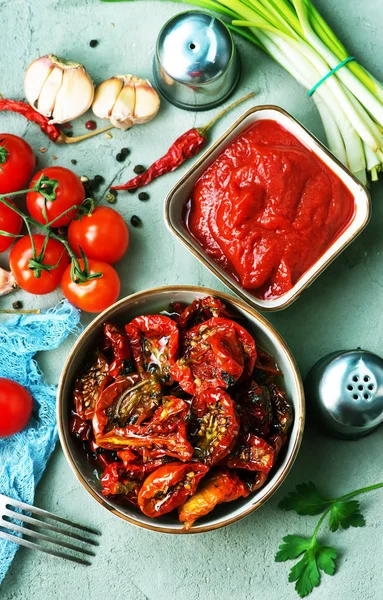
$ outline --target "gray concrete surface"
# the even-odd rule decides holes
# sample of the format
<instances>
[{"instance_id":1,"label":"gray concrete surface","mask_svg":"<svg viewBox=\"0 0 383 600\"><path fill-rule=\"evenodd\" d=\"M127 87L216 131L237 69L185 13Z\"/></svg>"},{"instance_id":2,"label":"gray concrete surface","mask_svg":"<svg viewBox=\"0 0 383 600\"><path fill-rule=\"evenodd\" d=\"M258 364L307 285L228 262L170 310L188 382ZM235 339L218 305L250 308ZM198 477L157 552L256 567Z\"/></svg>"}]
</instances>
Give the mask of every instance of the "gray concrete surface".
<instances>
[{"instance_id":1,"label":"gray concrete surface","mask_svg":"<svg viewBox=\"0 0 383 600\"><path fill-rule=\"evenodd\" d=\"M94 525L104 532L94 564L86 569L21 548L0 590L2 600L107 600L265 600L296 599L292 584L287 584L288 564L275 564L273 557L282 537L288 533L310 534L316 519L280 512L277 503L297 483L311 479L331 496L382 480L382 428L359 442L341 442L325 437L312 419L306 430L298 460L283 487L260 511L225 529L198 536L166 536L138 529L113 518L89 497L72 474L58 446L37 491L36 504L47 509ZM0 92L12 98L22 98L23 71L34 57L50 52L85 63L96 82L116 73L128 72L150 78L154 43L162 23L185 7L169 2L137 2L103 4L95 0L0 0L0 37L1 43ZM291 308L269 317L288 342L304 375L315 361L329 351L360 346L382 354L383 246L382 228L383 208L382 183L373 185L373 219L366 231ZM212 114L194 114L180 111L163 102L160 114L151 124L125 132L113 132L113 139L97 138L77 147L57 147L47 141L35 125L28 125L20 116L0 114L0 129L24 136L38 153L41 166L48 164L56 154L58 164L69 167L71 158L77 159L76 173L93 176L99 172L107 181L124 180L136 163L148 164L163 153L176 136L195 124L202 125ZM170 236L164 225L162 210L164 195L181 174L182 169L151 185L149 202L141 203L135 195L120 195L117 208L128 220L133 213L142 217L143 228L131 230L131 248L118 268L122 281L122 295L157 285L191 283L221 288L217 280ZM380 600L383 596L382 558L382 491L362 498L362 506L367 518L367 528L323 535L322 539L340 549L339 572L333 577L324 576L323 583L312 595L313 600ZM314 104L296 82L273 61L246 42L237 39L243 62L243 74L236 98L254 89L257 103L274 103L283 106L320 138L325 138ZM374 74L383 79L381 30L383 25L382 1L318 0L317 4L349 48ZM40 360L49 380L57 382L63 360L73 340ZM39 298L17 293L11 299L22 298L26 307L51 306L60 294ZM240 107L215 127L213 138L217 137L242 111ZM121 146L131 147L130 166L128 160L123 166L114 159ZM76 122L75 132L82 133L85 117ZM100 41L94 50L87 45L92 38ZM45 155L38 152L39 147L49 147ZM4 298L0 305L9 306L10 298ZM1 256L0 263L4 267L7 261Z\"/></svg>"}]
</instances>

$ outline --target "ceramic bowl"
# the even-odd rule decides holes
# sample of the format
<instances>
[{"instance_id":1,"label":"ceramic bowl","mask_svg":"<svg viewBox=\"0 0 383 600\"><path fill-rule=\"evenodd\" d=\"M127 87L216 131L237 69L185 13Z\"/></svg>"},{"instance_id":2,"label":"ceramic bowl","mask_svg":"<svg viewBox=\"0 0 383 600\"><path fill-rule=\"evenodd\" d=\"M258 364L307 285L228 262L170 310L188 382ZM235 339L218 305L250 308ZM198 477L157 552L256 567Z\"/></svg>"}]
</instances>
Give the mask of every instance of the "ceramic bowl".
<instances>
[{"instance_id":1,"label":"ceramic bowl","mask_svg":"<svg viewBox=\"0 0 383 600\"><path fill-rule=\"evenodd\" d=\"M172 188L165 201L165 222L172 233L180 241L211 271L227 286L253 307L266 311L283 309L290 305L361 232L367 226L371 212L371 201L366 189L332 154L326 147L322 144L305 128L287 112L276 106L258 106L247 111L215 142ZM289 291L274 299L259 299L249 291L243 288L239 282L216 263L189 233L183 223L184 205L189 199L194 185L207 168L225 149L233 141L250 126L256 122L265 119L274 120L290 132L326 164L343 182L350 191L355 200L355 210L353 218L341 234Z\"/></svg>"},{"instance_id":2,"label":"ceramic bowl","mask_svg":"<svg viewBox=\"0 0 383 600\"><path fill-rule=\"evenodd\" d=\"M206 532L232 523L249 514L261 506L279 487L288 473L296 457L302 438L305 412L303 388L299 372L292 355L282 338L263 316L240 300L226 294L202 287L186 286L176 286L151 289L124 298L99 315L84 331L77 340L67 359L62 372L58 391L57 418L61 444L68 463L83 486L104 508L122 519L139 526L160 532L173 533L185 533L174 515L170 514L156 519L150 519L133 507L120 505L111 499L102 496L100 484L94 468L87 460L81 445L69 432L69 422L74 381L78 370L85 358L95 347L104 321L109 320L124 325L137 315L155 313L167 308L172 301L178 301L189 304L196 298L212 295L222 300L233 313L237 313L245 318L247 328L253 335L257 344L273 355L283 373L283 385L294 406L295 417L289 440L270 478L265 486L247 498L220 505L204 518L196 522L190 532Z\"/></svg>"}]
</instances>

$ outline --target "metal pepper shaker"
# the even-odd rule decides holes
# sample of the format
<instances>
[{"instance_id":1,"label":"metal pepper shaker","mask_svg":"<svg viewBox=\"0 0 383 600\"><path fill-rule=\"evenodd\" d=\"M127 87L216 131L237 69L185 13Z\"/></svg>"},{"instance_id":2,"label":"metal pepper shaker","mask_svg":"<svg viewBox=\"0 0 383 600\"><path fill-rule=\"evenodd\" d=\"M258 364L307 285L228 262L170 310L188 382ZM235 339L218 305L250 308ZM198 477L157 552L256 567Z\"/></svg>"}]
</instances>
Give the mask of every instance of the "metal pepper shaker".
<instances>
[{"instance_id":1,"label":"metal pepper shaker","mask_svg":"<svg viewBox=\"0 0 383 600\"><path fill-rule=\"evenodd\" d=\"M374 430L383 420L383 360L375 354L361 349L347 351L335 352L323 358L314 365L307 377L305 384L307 405L330 434L345 439L356 439Z\"/></svg>"},{"instance_id":2,"label":"metal pepper shaker","mask_svg":"<svg viewBox=\"0 0 383 600\"><path fill-rule=\"evenodd\" d=\"M240 59L230 32L224 23L215 16L199 11L194 10L181 13L170 19L163 27L158 36L153 66L153 73L157 88L168 101L181 108L188 110L207 110L222 104L234 90L238 82L240 74Z\"/></svg>"}]
</instances>

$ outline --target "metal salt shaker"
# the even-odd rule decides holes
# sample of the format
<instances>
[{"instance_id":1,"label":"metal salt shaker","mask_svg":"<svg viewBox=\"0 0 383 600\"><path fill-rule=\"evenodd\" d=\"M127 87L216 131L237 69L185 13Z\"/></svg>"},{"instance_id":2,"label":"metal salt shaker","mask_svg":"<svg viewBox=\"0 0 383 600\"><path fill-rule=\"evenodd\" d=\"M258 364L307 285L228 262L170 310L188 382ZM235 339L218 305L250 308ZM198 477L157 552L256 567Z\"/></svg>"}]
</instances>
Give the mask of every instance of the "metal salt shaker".
<instances>
[{"instance_id":1,"label":"metal salt shaker","mask_svg":"<svg viewBox=\"0 0 383 600\"><path fill-rule=\"evenodd\" d=\"M158 36L153 66L153 74L157 88L168 101L180 108L197 111L211 109L223 103L234 90L238 82L240 74L240 60L231 35L225 24L215 16L199 11L192 10L179 14L169 20L163 27Z\"/></svg>"},{"instance_id":2,"label":"metal salt shaker","mask_svg":"<svg viewBox=\"0 0 383 600\"><path fill-rule=\"evenodd\" d=\"M305 384L308 409L312 408L318 418L328 432L336 437L347 439L356 439L374 430L383 420L383 360L379 356L364 350L359 349L349 351L335 352L323 358L313 366L307 378Z\"/></svg>"}]
</instances>

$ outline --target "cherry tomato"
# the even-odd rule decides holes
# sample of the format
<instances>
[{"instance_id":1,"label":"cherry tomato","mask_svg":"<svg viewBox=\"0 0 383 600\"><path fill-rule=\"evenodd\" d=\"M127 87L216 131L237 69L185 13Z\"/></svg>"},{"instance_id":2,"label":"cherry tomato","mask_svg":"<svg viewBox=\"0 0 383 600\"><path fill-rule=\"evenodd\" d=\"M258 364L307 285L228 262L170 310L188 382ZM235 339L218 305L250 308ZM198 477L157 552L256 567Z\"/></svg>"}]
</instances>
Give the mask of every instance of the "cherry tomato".
<instances>
[{"instance_id":1,"label":"cherry tomato","mask_svg":"<svg viewBox=\"0 0 383 600\"><path fill-rule=\"evenodd\" d=\"M108 207L96 207L90 215L84 215L79 219L71 222L68 231L68 237L70 245L77 254L80 255L80 247L88 258L97 259L112 264L118 261L123 257L127 250L129 242L129 231L127 225L121 215L113 209Z\"/></svg>"},{"instance_id":2,"label":"cherry tomato","mask_svg":"<svg viewBox=\"0 0 383 600\"><path fill-rule=\"evenodd\" d=\"M164 431L150 430L150 421L148 425L130 425L120 428L115 428L104 435L96 438L97 444L103 448L113 450L118 450L122 448L134 449L148 459L152 460L160 458L164 456L170 456L185 462L192 460L194 450L187 438L186 426L184 422L179 421L176 425L175 429L169 433L166 429Z\"/></svg>"},{"instance_id":3,"label":"cherry tomato","mask_svg":"<svg viewBox=\"0 0 383 600\"><path fill-rule=\"evenodd\" d=\"M195 455L198 460L210 466L218 463L229 453L235 442L239 432L239 422L236 416L234 403L228 394L220 388L210 388L203 391L197 396L193 398L192 409L196 415L197 419L193 433L193 437L195 440Z\"/></svg>"},{"instance_id":4,"label":"cherry tomato","mask_svg":"<svg viewBox=\"0 0 383 600\"><path fill-rule=\"evenodd\" d=\"M178 350L178 341L179 335L177 327L173 320L166 316L162 315L149 315L137 317L124 327L130 342L135 362L139 371L147 371L155 373L158 378L165 384L171 385L173 381L170 375L171 367L174 366L175 360Z\"/></svg>"},{"instance_id":5,"label":"cherry tomato","mask_svg":"<svg viewBox=\"0 0 383 600\"><path fill-rule=\"evenodd\" d=\"M106 496L117 495L124 495L131 503L136 504L139 485L138 481L130 478L125 472L126 470L123 464L119 462L115 462L107 466L101 478L102 493Z\"/></svg>"},{"instance_id":6,"label":"cherry tomato","mask_svg":"<svg viewBox=\"0 0 383 600\"><path fill-rule=\"evenodd\" d=\"M246 330L235 322L229 319L217 317L213 317L207 321L197 325L185 333L183 340L183 355L171 369L171 374L180 385L183 390L191 394L196 394L200 388L209 386L214 387L228 388L234 385L240 378L249 376L254 367L256 356L256 350L254 340Z\"/></svg>"},{"instance_id":7,"label":"cherry tomato","mask_svg":"<svg viewBox=\"0 0 383 600\"><path fill-rule=\"evenodd\" d=\"M8 133L4 133L0 135L0 194L4 194L26 189L35 167L36 161L34 154L31 147L26 141L19 137Z\"/></svg>"},{"instance_id":8,"label":"cherry tomato","mask_svg":"<svg viewBox=\"0 0 383 600\"><path fill-rule=\"evenodd\" d=\"M50 222L73 205L81 205L85 199L85 191L82 183L79 177L72 171L63 167L55 166L46 168L36 173L31 182L29 187L32 188L41 176L45 175L51 179L58 181L58 185L55 191L56 195L56 199L52 201L46 201L43 195L38 192L29 192L27 195L27 207L31 216L40 223L47 223L43 211L45 207L48 222ZM68 214L61 217L51 225L55 228L67 225L73 218L75 211L73 211Z\"/></svg>"},{"instance_id":9,"label":"cherry tomato","mask_svg":"<svg viewBox=\"0 0 383 600\"><path fill-rule=\"evenodd\" d=\"M136 373L127 376L118 378L115 382L109 385L104 389L97 402L93 419L93 429L97 439L101 436L115 428L123 428L131 424L135 424L139 425L144 421L153 415L154 411L159 406L162 396L160 383L152 377L140 381L140 376Z\"/></svg>"},{"instance_id":10,"label":"cherry tomato","mask_svg":"<svg viewBox=\"0 0 383 600\"><path fill-rule=\"evenodd\" d=\"M22 219L20 215L19 215L10 208L4 204L0 203L0 230L17 235L20 233L22 226ZM4 236L0 235L0 252L7 250L12 244L15 239L14 237ZM15 205L14 202L10 200L7 200L10 204ZM1 164L0 166L0 174L1 172ZM1 152L1 145L0 150Z\"/></svg>"},{"instance_id":11,"label":"cherry tomato","mask_svg":"<svg viewBox=\"0 0 383 600\"><path fill-rule=\"evenodd\" d=\"M38 295L50 293L56 289L60 283L63 274L69 262L69 258L67 252L61 243L53 239L49 239L46 247L42 263L46 265L55 266L56 267L48 271L41 270L40 277L36 277L34 272L30 267L30 261L33 257L31 241L29 236L25 236L15 243L11 251L9 259L10 268L18 285L27 292ZM45 238L43 235L35 234L33 236L36 253L38 256L42 249Z\"/></svg>"},{"instance_id":12,"label":"cherry tomato","mask_svg":"<svg viewBox=\"0 0 383 600\"><path fill-rule=\"evenodd\" d=\"M240 415L241 425L244 432L250 432L265 438L269 435L271 425L273 418L273 412L270 392L267 386L260 386L254 381L250 380L245 382L237 391L235 397L237 404L237 410Z\"/></svg>"},{"instance_id":13,"label":"cherry tomato","mask_svg":"<svg viewBox=\"0 0 383 600\"><path fill-rule=\"evenodd\" d=\"M12 380L4 378L0 378L0 438L9 436L19 432L26 426L31 416L33 405L33 401L32 397L28 391L18 383Z\"/></svg>"},{"instance_id":14,"label":"cherry tomato","mask_svg":"<svg viewBox=\"0 0 383 600\"><path fill-rule=\"evenodd\" d=\"M246 485L240 480L236 474L227 469L220 469L212 473L204 479L201 485L194 495L191 496L179 510L179 520L184 523L184 529L189 530L195 521L204 516L213 510L217 504L233 501L241 497L247 497L250 492Z\"/></svg>"},{"instance_id":15,"label":"cherry tomato","mask_svg":"<svg viewBox=\"0 0 383 600\"><path fill-rule=\"evenodd\" d=\"M218 317L226 315L225 305L219 300L211 296L208 296L201 299L194 300L191 305L184 308L179 317L177 324L179 329L183 329L194 326L213 317Z\"/></svg>"},{"instance_id":16,"label":"cherry tomato","mask_svg":"<svg viewBox=\"0 0 383 600\"><path fill-rule=\"evenodd\" d=\"M61 283L62 289L65 296L71 303L85 312L96 313L103 311L117 300L120 292L120 280L118 274L112 266L104 262L91 259L89 261L89 274L103 273L101 277L95 279L91 279L84 283L77 283L72 281L70 273L71 269L69 265L63 275ZM84 268L84 261L79 258L79 263L82 269Z\"/></svg>"},{"instance_id":17,"label":"cherry tomato","mask_svg":"<svg viewBox=\"0 0 383 600\"><path fill-rule=\"evenodd\" d=\"M95 405L106 385L110 381L109 372L109 364L102 352L98 351L95 355L91 362L76 380L73 395L76 412L81 419L85 420L93 418Z\"/></svg>"},{"instance_id":18,"label":"cherry tomato","mask_svg":"<svg viewBox=\"0 0 383 600\"><path fill-rule=\"evenodd\" d=\"M133 371L132 354L129 341L124 331L121 330L112 323L106 322L104 325L105 347L106 350L111 349L113 354L113 361L109 368L109 375L115 379L120 376L124 376Z\"/></svg>"},{"instance_id":19,"label":"cherry tomato","mask_svg":"<svg viewBox=\"0 0 383 600\"><path fill-rule=\"evenodd\" d=\"M155 518L167 513L182 505L188 497L194 493L200 480L208 471L208 467L199 463L189 463L185 464L175 463L170 463L159 468L149 475L142 485L138 497L138 505L142 512L147 516Z\"/></svg>"},{"instance_id":20,"label":"cherry tomato","mask_svg":"<svg viewBox=\"0 0 383 600\"><path fill-rule=\"evenodd\" d=\"M268 473L274 464L275 454L274 448L268 444L265 440L252 434L246 434L238 443L230 455L224 459L224 464L231 468L246 469L252 471L260 471Z\"/></svg>"},{"instance_id":21,"label":"cherry tomato","mask_svg":"<svg viewBox=\"0 0 383 600\"><path fill-rule=\"evenodd\" d=\"M293 407L291 402L287 397L284 391L283 391L274 383L272 383L267 386L269 391L273 408L274 417L271 428L274 434L286 434L292 425L294 415L293 412Z\"/></svg>"}]
</instances>

